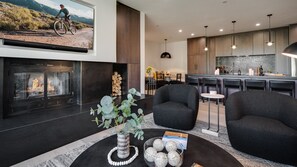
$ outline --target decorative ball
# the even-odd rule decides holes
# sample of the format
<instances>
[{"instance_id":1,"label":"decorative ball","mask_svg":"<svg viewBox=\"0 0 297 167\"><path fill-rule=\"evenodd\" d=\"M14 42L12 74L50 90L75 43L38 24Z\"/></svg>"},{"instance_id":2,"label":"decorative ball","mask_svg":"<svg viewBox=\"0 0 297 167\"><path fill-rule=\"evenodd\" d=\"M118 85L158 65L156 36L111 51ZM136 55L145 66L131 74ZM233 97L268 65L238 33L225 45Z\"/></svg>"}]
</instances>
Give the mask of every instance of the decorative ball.
<instances>
[{"instance_id":1,"label":"decorative ball","mask_svg":"<svg viewBox=\"0 0 297 167\"><path fill-rule=\"evenodd\" d=\"M165 146L165 147L167 151L168 152L172 151L176 151L177 149L177 145L173 140L172 142L171 140L167 142Z\"/></svg>"},{"instance_id":2,"label":"decorative ball","mask_svg":"<svg viewBox=\"0 0 297 167\"><path fill-rule=\"evenodd\" d=\"M166 154L162 152L160 152L156 154L154 162L155 162L156 167L166 167L167 163L168 163L168 159Z\"/></svg>"},{"instance_id":3,"label":"decorative ball","mask_svg":"<svg viewBox=\"0 0 297 167\"><path fill-rule=\"evenodd\" d=\"M156 149L152 147L148 147L145 151L144 157L147 161L152 162L153 162L157 153Z\"/></svg>"},{"instance_id":4,"label":"decorative ball","mask_svg":"<svg viewBox=\"0 0 297 167\"><path fill-rule=\"evenodd\" d=\"M162 151L164 147L163 141L160 139L156 139L155 141L154 139L153 146L157 151Z\"/></svg>"},{"instance_id":5,"label":"decorative ball","mask_svg":"<svg viewBox=\"0 0 297 167\"><path fill-rule=\"evenodd\" d=\"M181 159L180 155L175 151L170 151L168 154L168 161L171 166L176 166L180 163Z\"/></svg>"}]
</instances>

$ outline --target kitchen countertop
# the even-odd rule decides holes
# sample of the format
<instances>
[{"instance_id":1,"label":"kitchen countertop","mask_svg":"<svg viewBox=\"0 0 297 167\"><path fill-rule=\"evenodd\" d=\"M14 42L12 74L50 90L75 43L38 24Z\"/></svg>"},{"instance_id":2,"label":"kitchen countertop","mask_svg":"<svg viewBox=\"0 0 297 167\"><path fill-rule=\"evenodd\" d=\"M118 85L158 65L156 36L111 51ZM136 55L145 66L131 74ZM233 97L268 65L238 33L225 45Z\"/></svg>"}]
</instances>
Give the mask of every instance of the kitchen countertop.
<instances>
[{"instance_id":1,"label":"kitchen countertop","mask_svg":"<svg viewBox=\"0 0 297 167\"><path fill-rule=\"evenodd\" d=\"M288 80L297 80L297 77L287 76L275 76L271 75L259 76L253 75L255 76L250 76L245 74L241 75L223 74L219 75L209 74L186 74L186 79L187 77L191 78L196 79L194 78L203 77L209 77L226 78L234 78L251 79L271 79Z\"/></svg>"}]
</instances>

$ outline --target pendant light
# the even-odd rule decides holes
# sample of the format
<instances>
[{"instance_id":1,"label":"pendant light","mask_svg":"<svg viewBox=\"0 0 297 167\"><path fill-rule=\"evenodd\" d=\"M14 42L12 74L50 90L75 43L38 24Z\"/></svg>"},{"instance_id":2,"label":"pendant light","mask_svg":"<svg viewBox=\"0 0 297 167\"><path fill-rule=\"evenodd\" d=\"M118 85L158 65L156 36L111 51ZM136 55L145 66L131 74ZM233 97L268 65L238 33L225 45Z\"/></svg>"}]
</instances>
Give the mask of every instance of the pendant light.
<instances>
[{"instance_id":1,"label":"pendant light","mask_svg":"<svg viewBox=\"0 0 297 167\"><path fill-rule=\"evenodd\" d=\"M165 53L164 51L161 55L161 58L171 58L170 52L169 54L166 50L166 47L167 39L164 39L165 43Z\"/></svg>"},{"instance_id":2,"label":"pendant light","mask_svg":"<svg viewBox=\"0 0 297 167\"><path fill-rule=\"evenodd\" d=\"M235 29L235 25L236 21L232 21L233 27L233 32L232 43L232 47L230 48L235 49L236 49L237 45L236 47L235 40L235 34L234 36Z\"/></svg>"},{"instance_id":3,"label":"pendant light","mask_svg":"<svg viewBox=\"0 0 297 167\"><path fill-rule=\"evenodd\" d=\"M269 39L267 43L268 46L272 46L273 44L272 40L271 39L271 18L272 14L269 14L267 15L269 19Z\"/></svg>"},{"instance_id":4,"label":"pendant light","mask_svg":"<svg viewBox=\"0 0 297 167\"><path fill-rule=\"evenodd\" d=\"M207 30L208 26L204 26L205 30L205 46L204 50L207 51L208 51L207 42Z\"/></svg>"},{"instance_id":5,"label":"pendant light","mask_svg":"<svg viewBox=\"0 0 297 167\"><path fill-rule=\"evenodd\" d=\"M296 42L294 43L293 43L284 49L283 53L282 54L286 56L293 57L291 58L296 58L297 60L297 42Z\"/></svg>"}]
</instances>

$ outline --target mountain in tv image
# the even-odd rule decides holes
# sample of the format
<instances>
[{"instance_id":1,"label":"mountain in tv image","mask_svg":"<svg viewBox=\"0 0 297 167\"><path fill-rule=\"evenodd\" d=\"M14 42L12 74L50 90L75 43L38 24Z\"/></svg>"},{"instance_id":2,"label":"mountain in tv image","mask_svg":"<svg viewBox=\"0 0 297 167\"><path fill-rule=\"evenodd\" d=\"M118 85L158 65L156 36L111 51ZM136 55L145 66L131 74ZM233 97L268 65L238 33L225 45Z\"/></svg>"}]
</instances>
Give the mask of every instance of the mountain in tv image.
<instances>
[{"instance_id":1,"label":"mountain in tv image","mask_svg":"<svg viewBox=\"0 0 297 167\"><path fill-rule=\"evenodd\" d=\"M94 33L94 9L69 0L0 0L0 38L40 43L75 47L93 49ZM62 35L57 34L54 30L54 23L57 19L56 17L61 9L59 4L63 4L68 11L69 11L71 23L76 29L75 34L68 31ZM58 17L64 18L64 13L62 12Z\"/></svg>"}]
</instances>

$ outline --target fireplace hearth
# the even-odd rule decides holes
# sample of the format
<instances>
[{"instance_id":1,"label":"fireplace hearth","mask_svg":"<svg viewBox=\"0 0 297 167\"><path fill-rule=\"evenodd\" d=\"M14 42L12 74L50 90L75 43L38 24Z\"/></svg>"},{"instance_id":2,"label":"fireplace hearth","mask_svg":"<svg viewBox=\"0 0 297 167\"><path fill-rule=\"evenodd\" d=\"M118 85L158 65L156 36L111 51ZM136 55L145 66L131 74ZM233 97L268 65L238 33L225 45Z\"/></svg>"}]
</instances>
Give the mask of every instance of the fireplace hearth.
<instances>
[{"instance_id":1,"label":"fireplace hearth","mask_svg":"<svg viewBox=\"0 0 297 167\"><path fill-rule=\"evenodd\" d=\"M80 64L74 62L68 61L35 60L29 59L6 59L4 65L5 66L4 71L5 80L4 85L5 88L4 93L4 97L6 97L5 108L4 116L6 117L48 108L57 107L62 107L67 105L71 105L75 104L77 98L77 94L74 88L79 86L73 85L79 82L75 81L78 77L74 77L75 73L74 72L75 66Z\"/></svg>"}]
</instances>

